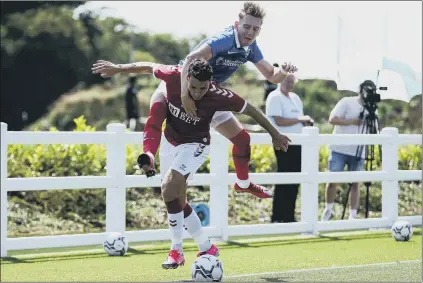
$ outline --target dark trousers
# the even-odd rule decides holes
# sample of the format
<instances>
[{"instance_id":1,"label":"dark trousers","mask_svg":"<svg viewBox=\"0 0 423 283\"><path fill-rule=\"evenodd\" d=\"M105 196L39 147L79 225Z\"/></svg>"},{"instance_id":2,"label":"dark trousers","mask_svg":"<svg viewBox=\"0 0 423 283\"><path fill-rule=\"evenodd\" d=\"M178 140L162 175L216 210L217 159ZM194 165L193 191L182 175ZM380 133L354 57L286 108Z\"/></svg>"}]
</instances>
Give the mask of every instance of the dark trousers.
<instances>
[{"instance_id":1,"label":"dark trousers","mask_svg":"<svg viewBox=\"0 0 423 283\"><path fill-rule=\"evenodd\" d=\"M296 222L295 215L295 206L299 188L299 184L280 184L275 186L275 190L273 200L273 208L271 222ZM275 154L277 159L278 172L301 172L301 145L293 145L288 148L287 152L280 150L275 150Z\"/></svg>"}]
</instances>

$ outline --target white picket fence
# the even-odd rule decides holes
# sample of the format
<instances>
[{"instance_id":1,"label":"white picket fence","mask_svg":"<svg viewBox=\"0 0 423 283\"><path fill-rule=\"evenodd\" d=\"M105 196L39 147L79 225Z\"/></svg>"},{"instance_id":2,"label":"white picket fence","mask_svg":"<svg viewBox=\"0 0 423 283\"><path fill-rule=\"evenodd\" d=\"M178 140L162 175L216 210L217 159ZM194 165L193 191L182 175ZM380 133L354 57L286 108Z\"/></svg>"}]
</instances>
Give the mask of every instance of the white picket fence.
<instances>
[{"instance_id":1,"label":"white picket fence","mask_svg":"<svg viewBox=\"0 0 423 283\"><path fill-rule=\"evenodd\" d=\"M160 177L147 178L143 176L126 175L126 144L141 144L143 134L126 132L124 124L108 124L106 132L21 132L7 131L7 124L1 122L1 257L8 256L6 251L54 247L64 247L102 244L107 232L117 231L125 233L130 242L167 240L171 238L168 229L162 229L135 231L126 231L125 221L126 209L126 187L160 187ZM390 227L396 219L408 220L413 225L421 225L422 221L421 215L405 217L398 217L398 181L406 181L421 180L422 174L421 170L398 170L398 146L404 144L422 144L422 135L398 134L397 128L386 128L378 135L342 135L320 134L317 127L306 127L301 134L289 134L292 144L302 145L302 173L255 173L250 175L254 182L260 184L301 183L301 221L296 223L241 225L228 225L228 185L232 185L236 178L234 173L228 174L228 140L216 133L212 133L211 158L211 174L196 174L190 185L201 185L210 186L210 226L205 228L209 236L226 240L231 236L240 236L295 233L316 233L320 231L348 230ZM106 233L33 237L7 238L7 191L22 191L72 189L88 189L91 188L106 188ZM24 178L7 178L7 147L11 144L105 144L107 149L107 176L46 177ZM318 221L318 184L330 182L346 183L354 181L382 181L382 217L356 220ZM372 172L319 172L319 147L326 144L382 144L382 171ZM267 134L251 134L251 144L271 145L271 137ZM185 238L189 236L185 231Z\"/></svg>"}]
</instances>

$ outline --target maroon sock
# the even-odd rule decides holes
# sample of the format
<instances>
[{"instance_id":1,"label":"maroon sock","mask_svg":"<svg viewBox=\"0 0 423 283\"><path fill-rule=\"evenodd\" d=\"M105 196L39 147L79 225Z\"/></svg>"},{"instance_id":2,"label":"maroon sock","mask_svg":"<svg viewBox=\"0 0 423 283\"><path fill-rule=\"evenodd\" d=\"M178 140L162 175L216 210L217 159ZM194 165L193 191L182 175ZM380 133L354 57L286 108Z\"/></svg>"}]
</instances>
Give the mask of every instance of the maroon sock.
<instances>
[{"instance_id":1,"label":"maroon sock","mask_svg":"<svg viewBox=\"0 0 423 283\"><path fill-rule=\"evenodd\" d=\"M238 179L243 180L247 180L249 177L249 165L251 149L250 144L250 135L244 129L238 134L229 140L233 143L232 153L236 172L236 174Z\"/></svg>"},{"instance_id":2,"label":"maroon sock","mask_svg":"<svg viewBox=\"0 0 423 283\"><path fill-rule=\"evenodd\" d=\"M144 137L143 142L144 152L150 152L155 156L159 147L161 141L162 131L162 124L166 118L167 110L166 104L162 102L155 102L150 109L150 113L148 119L144 128Z\"/></svg>"}]
</instances>

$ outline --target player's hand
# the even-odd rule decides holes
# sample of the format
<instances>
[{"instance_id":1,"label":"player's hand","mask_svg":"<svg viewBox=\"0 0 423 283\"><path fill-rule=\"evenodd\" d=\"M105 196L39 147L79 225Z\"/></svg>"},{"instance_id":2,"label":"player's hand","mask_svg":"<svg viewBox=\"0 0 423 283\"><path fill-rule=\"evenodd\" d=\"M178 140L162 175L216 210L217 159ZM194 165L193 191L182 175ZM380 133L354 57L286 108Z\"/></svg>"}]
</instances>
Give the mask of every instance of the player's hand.
<instances>
[{"instance_id":1,"label":"player's hand","mask_svg":"<svg viewBox=\"0 0 423 283\"><path fill-rule=\"evenodd\" d=\"M294 73L298 71L298 68L294 65L290 63L292 62L285 62L282 66L282 70L287 73Z\"/></svg>"},{"instance_id":2,"label":"player's hand","mask_svg":"<svg viewBox=\"0 0 423 283\"><path fill-rule=\"evenodd\" d=\"M197 116L195 103L188 93L182 93L181 97L181 101L186 113L196 117Z\"/></svg>"},{"instance_id":3,"label":"player's hand","mask_svg":"<svg viewBox=\"0 0 423 283\"><path fill-rule=\"evenodd\" d=\"M277 150L282 150L286 152L288 148L289 144L291 141L287 136L280 134L278 134L278 135L272 138L273 147Z\"/></svg>"},{"instance_id":4,"label":"player's hand","mask_svg":"<svg viewBox=\"0 0 423 283\"><path fill-rule=\"evenodd\" d=\"M102 60L98 60L94 65L93 63L92 72L94 74L101 74L101 77L105 78L110 77L120 72L120 68L115 64L114 64L111 62Z\"/></svg>"}]
</instances>

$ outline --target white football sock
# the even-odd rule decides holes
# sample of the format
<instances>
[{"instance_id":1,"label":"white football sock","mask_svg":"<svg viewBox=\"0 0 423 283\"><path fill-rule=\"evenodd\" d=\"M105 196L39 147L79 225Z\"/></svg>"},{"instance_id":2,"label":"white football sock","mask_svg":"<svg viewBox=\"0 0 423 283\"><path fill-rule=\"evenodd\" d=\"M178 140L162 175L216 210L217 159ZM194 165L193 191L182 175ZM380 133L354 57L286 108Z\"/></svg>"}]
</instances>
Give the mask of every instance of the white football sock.
<instances>
[{"instance_id":1,"label":"white football sock","mask_svg":"<svg viewBox=\"0 0 423 283\"><path fill-rule=\"evenodd\" d=\"M333 203L326 203L326 205L325 210L324 210L322 215L321 218L322 221L328 221L332 215L332 211Z\"/></svg>"},{"instance_id":2,"label":"white football sock","mask_svg":"<svg viewBox=\"0 0 423 283\"><path fill-rule=\"evenodd\" d=\"M184 215L182 210L181 212L174 214L168 213L168 221L169 227L171 234L171 249L174 250L176 249L182 252L182 243L184 228Z\"/></svg>"},{"instance_id":3,"label":"white football sock","mask_svg":"<svg viewBox=\"0 0 423 283\"><path fill-rule=\"evenodd\" d=\"M237 183L239 187L244 189L248 188L250 184L250 180L249 179L245 180L241 180L237 178L236 180L236 184Z\"/></svg>"},{"instance_id":4,"label":"white football sock","mask_svg":"<svg viewBox=\"0 0 423 283\"><path fill-rule=\"evenodd\" d=\"M351 209L350 207L350 217L355 218L356 218L357 213L357 209Z\"/></svg>"},{"instance_id":5,"label":"white football sock","mask_svg":"<svg viewBox=\"0 0 423 283\"><path fill-rule=\"evenodd\" d=\"M205 252L209 250L211 248L212 244L210 240L206 234L205 234L203 229L201 225L201 222L196 212L192 211L190 215L184 219L184 222L187 229L187 232L191 235L198 245L199 248L201 252Z\"/></svg>"}]
</instances>

